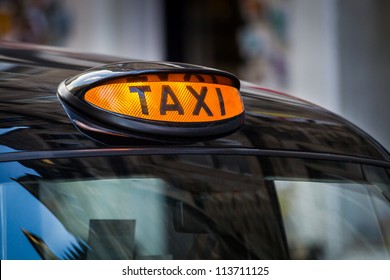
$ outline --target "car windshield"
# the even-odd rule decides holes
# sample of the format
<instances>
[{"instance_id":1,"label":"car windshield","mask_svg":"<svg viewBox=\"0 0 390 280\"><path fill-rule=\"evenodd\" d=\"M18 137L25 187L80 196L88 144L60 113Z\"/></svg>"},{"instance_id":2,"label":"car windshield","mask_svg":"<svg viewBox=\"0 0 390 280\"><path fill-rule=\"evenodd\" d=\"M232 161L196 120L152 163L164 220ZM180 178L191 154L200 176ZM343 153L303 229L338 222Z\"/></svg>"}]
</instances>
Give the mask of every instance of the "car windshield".
<instances>
[{"instance_id":1,"label":"car windshield","mask_svg":"<svg viewBox=\"0 0 390 280\"><path fill-rule=\"evenodd\" d=\"M2 259L282 259L290 258L299 259L388 259L390 250L390 189L388 170L378 167L349 163L257 156L166 155L162 156L136 156L65 159L48 159L3 163L0 170L14 166L14 174L2 175L0 184L2 239Z\"/></svg>"}]
</instances>

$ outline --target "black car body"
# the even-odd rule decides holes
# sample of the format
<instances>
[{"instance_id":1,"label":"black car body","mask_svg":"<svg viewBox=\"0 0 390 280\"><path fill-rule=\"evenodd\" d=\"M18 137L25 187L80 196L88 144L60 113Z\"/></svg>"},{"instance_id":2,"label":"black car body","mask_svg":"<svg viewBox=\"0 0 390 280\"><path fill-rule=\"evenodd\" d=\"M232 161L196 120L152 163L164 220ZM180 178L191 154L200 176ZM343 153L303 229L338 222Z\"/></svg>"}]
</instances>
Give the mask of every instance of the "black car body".
<instances>
[{"instance_id":1,"label":"black car body","mask_svg":"<svg viewBox=\"0 0 390 280\"><path fill-rule=\"evenodd\" d=\"M1 259L367 259L389 259L390 252L390 154L371 137L339 116L304 101L241 81L240 91L244 104L243 123L232 131L209 137L195 133L183 139L163 138L153 141L153 131L146 137L99 137L103 128L87 132L77 124L61 98L57 88L63 81L94 67L104 68L107 63L119 62L118 58L82 55L49 48L3 43L0 49L0 141ZM139 62L147 69L154 69L153 63ZM187 68L181 64L168 64L172 67Z\"/></svg>"}]
</instances>

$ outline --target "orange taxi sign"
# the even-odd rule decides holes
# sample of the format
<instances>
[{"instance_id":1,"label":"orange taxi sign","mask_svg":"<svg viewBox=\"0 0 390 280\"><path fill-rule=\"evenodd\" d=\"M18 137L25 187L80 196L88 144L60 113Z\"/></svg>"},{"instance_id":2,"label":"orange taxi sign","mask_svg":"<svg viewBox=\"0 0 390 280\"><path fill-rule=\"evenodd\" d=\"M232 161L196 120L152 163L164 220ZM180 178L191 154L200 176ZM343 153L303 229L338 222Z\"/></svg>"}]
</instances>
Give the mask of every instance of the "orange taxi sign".
<instances>
[{"instance_id":1,"label":"orange taxi sign","mask_svg":"<svg viewBox=\"0 0 390 280\"><path fill-rule=\"evenodd\" d=\"M220 137L235 131L244 123L244 105L239 91L240 81L233 75L223 71L191 65L179 63L145 62L124 62L91 69L64 81L59 85L58 95L69 117L78 128L92 138L101 138L114 137L114 143L118 143L116 136L131 139L146 139L154 141L184 141L189 142Z\"/></svg>"},{"instance_id":2,"label":"orange taxi sign","mask_svg":"<svg viewBox=\"0 0 390 280\"><path fill-rule=\"evenodd\" d=\"M166 122L192 123L201 122L213 122L228 119L240 115L245 110L238 89L228 84L213 83L212 81L207 81L208 76L202 75L168 74L162 77L156 74L139 76L131 79L120 79L108 82L92 88L85 93L84 99L91 104L101 109L126 116L142 119ZM214 77L214 81L225 80L221 77Z\"/></svg>"}]
</instances>

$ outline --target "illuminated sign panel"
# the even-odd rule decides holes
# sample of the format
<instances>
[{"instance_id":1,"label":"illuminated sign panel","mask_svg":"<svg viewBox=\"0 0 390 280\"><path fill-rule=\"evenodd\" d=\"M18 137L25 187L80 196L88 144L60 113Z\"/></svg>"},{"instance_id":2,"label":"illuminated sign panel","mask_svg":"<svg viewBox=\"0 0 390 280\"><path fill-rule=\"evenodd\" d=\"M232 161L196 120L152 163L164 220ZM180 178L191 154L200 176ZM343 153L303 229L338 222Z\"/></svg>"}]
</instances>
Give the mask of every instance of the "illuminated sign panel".
<instances>
[{"instance_id":1,"label":"illuminated sign panel","mask_svg":"<svg viewBox=\"0 0 390 280\"><path fill-rule=\"evenodd\" d=\"M124 79L109 82L92 88L85 93L84 99L93 105L108 111L130 117L159 121L170 122L210 122L228 119L236 116L242 113L244 109L238 89L230 85L222 84L216 84L209 82L204 82L208 76L193 75L194 78L185 80L186 75L173 74L165 76L167 81L160 81L159 75L151 75L139 77L139 81L128 81ZM218 81L217 77L213 78Z\"/></svg>"},{"instance_id":2,"label":"illuminated sign panel","mask_svg":"<svg viewBox=\"0 0 390 280\"><path fill-rule=\"evenodd\" d=\"M58 94L66 111L74 124L83 132L93 138L105 143L107 138L116 136L131 139L146 139L154 141L184 141L189 142L220 137L235 131L243 124L245 116L243 102L239 91L240 83L236 77L229 73L213 69L180 63L146 62L125 62L101 66L88 70L64 81L59 85ZM109 143L119 143L116 138Z\"/></svg>"}]
</instances>

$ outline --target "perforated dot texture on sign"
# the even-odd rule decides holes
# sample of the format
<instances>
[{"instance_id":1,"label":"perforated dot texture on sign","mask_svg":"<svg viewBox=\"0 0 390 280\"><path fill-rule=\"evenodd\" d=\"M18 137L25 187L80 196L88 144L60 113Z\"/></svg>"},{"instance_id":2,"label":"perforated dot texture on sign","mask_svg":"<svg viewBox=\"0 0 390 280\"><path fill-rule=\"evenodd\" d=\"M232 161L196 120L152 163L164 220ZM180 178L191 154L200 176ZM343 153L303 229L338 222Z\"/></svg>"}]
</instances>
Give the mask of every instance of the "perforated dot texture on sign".
<instances>
[{"instance_id":1,"label":"perforated dot texture on sign","mask_svg":"<svg viewBox=\"0 0 390 280\"><path fill-rule=\"evenodd\" d=\"M141 82L127 82L109 83L94 87L85 93L84 99L91 104L103 110L135 118L168 122L178 122L182 123L189 122L212 122L231 118L240 115L244 110L239 91L234 87L226 85L201 82L176 82L156 81Z\"/></svg>"}]
</instances>

